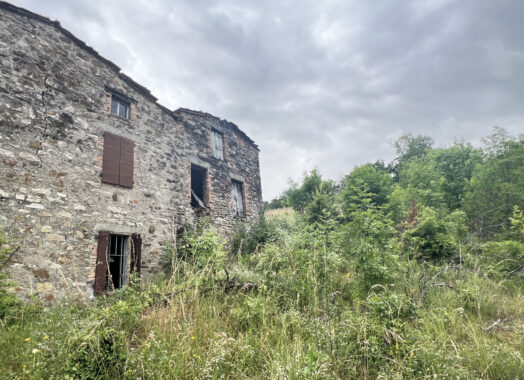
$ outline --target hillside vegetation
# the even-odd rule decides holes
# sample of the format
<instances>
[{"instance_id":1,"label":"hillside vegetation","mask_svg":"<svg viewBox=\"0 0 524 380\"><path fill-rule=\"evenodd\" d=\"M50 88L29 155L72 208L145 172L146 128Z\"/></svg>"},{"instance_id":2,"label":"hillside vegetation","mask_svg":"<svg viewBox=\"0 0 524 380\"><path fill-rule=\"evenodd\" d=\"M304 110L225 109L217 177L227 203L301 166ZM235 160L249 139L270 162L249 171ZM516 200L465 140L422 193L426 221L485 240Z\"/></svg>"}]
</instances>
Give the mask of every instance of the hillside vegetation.
<instances>
[{"instance_id":1,"label":"hillside vegetation","mask_svg":"<svg viewBox=\"0 0 524 380\"><path fill-rule=\"evenodd\" d=\"M434 148L430 137L406 135L396 142L397 158L389 164L380 161L355 168L341 183L323 179L316 170L306 174L300 183L292 184L279 198L271 201L255 226L241 227L228 248L205 219L175 242L165 242L165 269L152 283L141 285L137 282L90 303L77 301L45 311L38 304L19 306L6 292L0 276L0 378L147 379L151 378L214 379L348 379L353 378L376 379L524 379L524 137L511 137L498 129L479 150L463 142L444 148ZM6 248L0 254L1 263L9 253Z\"/></svg>"}]
</instances>

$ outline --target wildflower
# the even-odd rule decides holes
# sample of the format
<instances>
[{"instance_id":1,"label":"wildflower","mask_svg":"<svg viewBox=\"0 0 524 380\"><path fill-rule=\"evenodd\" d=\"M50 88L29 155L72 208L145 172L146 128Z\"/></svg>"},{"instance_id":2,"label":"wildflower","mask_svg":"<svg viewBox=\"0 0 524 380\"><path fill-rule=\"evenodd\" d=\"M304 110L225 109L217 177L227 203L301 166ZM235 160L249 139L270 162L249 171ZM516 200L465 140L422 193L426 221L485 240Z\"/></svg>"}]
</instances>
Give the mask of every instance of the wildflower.
<instances>
[{"instance_id":1,"label":"wildflower","mask_svg":"<svg viewBox=\"0 0 524 380\"><path fill-rule=\"evenodd\" d=\"M23 369L26 369L27 365L26 367L26 364L23 364L22 368L23 366Z\"/></svg>"},{"instance_id":2,"label":"wildflower","mask_svg":"<svg viewBox=\"0 0 524 380\"><path fill-rule=\"evenodd\" d=\"M31 339L32 338L27 338L26 337L25 342L29 342Z\"/></svg>"},{"instance_id":3,"label":"wildflower","mask_svg":"<svg viewBox=\"0 0 524 380\"><path fill-rule=\"evenodd\" d=\"M194 355L192 356L196 358L196 354L192 354Z\"/></svg>"},{"instance_id":4,"label":"wildflower","mask_svg":"<svg viewBox=\"0 0 524 380\"><path fill-rule=\"evenodd\" d=\"M32 354L36 354L40 352L40 350L35 348L32 350Z\"/></svg>"},{"instance_id":5,"label":"wildflower","mask_svg":"<svg viewBox=\"0 0 524 380\"><path fill-rule=\"evenodd\" d=\"M410 356L412 359L414 355L414 351L411 351Z\"/></svg>"},{"instance_id":6,"label":"wildflower","mask_svg":"<svg viewBox=\"0 0 524 380\"><path fill-rule=\"evenodd\" d=\"M369 345L371 343L367 340L365 340L364 343L365 345Z\"/></svg>"},{"instance_id":7,"label":"wildflower","mask_svg":"<svg viewBox=\"0 0 524 380\"><path fill-rule=\"evenodd\" d=\"M197 338L194 336L192 336L191 339L194 340Z\"/></svg>"},{"instance_id":8,"label":"wildflower","mask_svg":"<svg viewBox=\"0 0 524 380\"><path fill-rule=\"evenodd\" d=\"M43 336L45 337L42 339L47 340L49 339L49 336L45 335L47 336Z\"/></svg>"}]
</instances>

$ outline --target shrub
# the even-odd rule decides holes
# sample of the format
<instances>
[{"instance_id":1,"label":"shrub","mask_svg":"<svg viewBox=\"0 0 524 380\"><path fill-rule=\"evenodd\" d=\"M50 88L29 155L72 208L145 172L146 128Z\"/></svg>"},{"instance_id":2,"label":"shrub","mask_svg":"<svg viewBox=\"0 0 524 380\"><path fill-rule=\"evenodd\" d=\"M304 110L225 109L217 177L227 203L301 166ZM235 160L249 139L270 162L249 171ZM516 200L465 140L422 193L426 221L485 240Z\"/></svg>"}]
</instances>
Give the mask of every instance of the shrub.
<instances>
[{"instance_id":1,"label":"shrub","mask_svg":"<svg viewBox=\"0 0 524 380\"><path fill-rule=\"evenodd\" d=\"M461 211L455 211L447 215L441 215L435 210L428 207L422 207L415 225L407 230L402 235L402 240L407 251L412 253L416 257L420 259L432 260L434 261L449 258L458 253L459 248L465 237L467 230L465 223L465 214Z\"/></svg>"}]
</instances>

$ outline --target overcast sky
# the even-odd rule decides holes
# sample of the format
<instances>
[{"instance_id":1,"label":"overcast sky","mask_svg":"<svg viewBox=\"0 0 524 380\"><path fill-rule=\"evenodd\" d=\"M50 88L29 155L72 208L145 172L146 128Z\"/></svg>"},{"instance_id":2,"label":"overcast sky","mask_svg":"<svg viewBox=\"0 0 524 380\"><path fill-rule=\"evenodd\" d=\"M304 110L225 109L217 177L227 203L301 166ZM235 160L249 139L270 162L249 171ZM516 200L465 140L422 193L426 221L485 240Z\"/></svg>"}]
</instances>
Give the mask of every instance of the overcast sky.
<instances>
[{"instance_id":1,"label":"overcast sky","mask_svg":"<svg viewBox=\"0 0 524 380\"><path fill-rule=\"evenodd\" d=\"M68 30L122 68L123 72L151 90L160 103L172 109L183 107L205 111L235 123L259 144L264 199L270 200L287 186L288 178L299 180L304 170L318 168L325 177L337 179L351 171L354 166L382 158L389 162L393 157L392 142L404 133L425 134L433 137L438 145L450 144L459 137L476 144L481 137L491 134L494 125L505 128L512 134L524 133L524 1L515 0L337 1L301 0L223 0L117 0L13 0L14 4L59 21Z\"/></svg>"}]
</instances>

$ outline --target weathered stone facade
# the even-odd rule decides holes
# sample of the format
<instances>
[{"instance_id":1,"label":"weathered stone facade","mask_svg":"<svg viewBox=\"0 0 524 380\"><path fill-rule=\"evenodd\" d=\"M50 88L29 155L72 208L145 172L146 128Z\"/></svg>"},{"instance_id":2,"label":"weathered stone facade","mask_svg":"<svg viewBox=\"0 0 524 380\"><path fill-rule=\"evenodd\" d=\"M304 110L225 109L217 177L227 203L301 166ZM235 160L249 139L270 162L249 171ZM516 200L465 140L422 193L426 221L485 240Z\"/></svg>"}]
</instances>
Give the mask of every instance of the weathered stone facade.
<instances>
[{"instance_id":1,"label":"weathered stone facade","mask_svg":"<svg viewBox=\"0 0 524 380\"><path fill-rule=\"evenodd\" d=\"M7 3L0 2L0 228L9 233L13 242L22 246L10 266L12 279L18 283L12 290L21 296L36 295L47 300L65 297L92 297L99 231L125 235L137 233L142 237L142 278L147 277L159 269L162 242L169 240L176 229L195 222L198 213L191 205L191 164L207 169L205 202L207 207L203 212L211 217L220 233L227 235L239 221L251 221L257 214L262 202L257 146L235 125L205 113L181 109L173 112L158 104L150 92L122 73L119 68L74 37L57 23ZM102 182L101 178L105 131L134 141L133 188L127 188ZM232 205L232 180L243 183L244 217L236 217ZM111 114L111 97L118 93L130 101L129 119ZM215 158L212 149L212 130L223 135L223 159Z\"/></svg>"}]
</instances>

